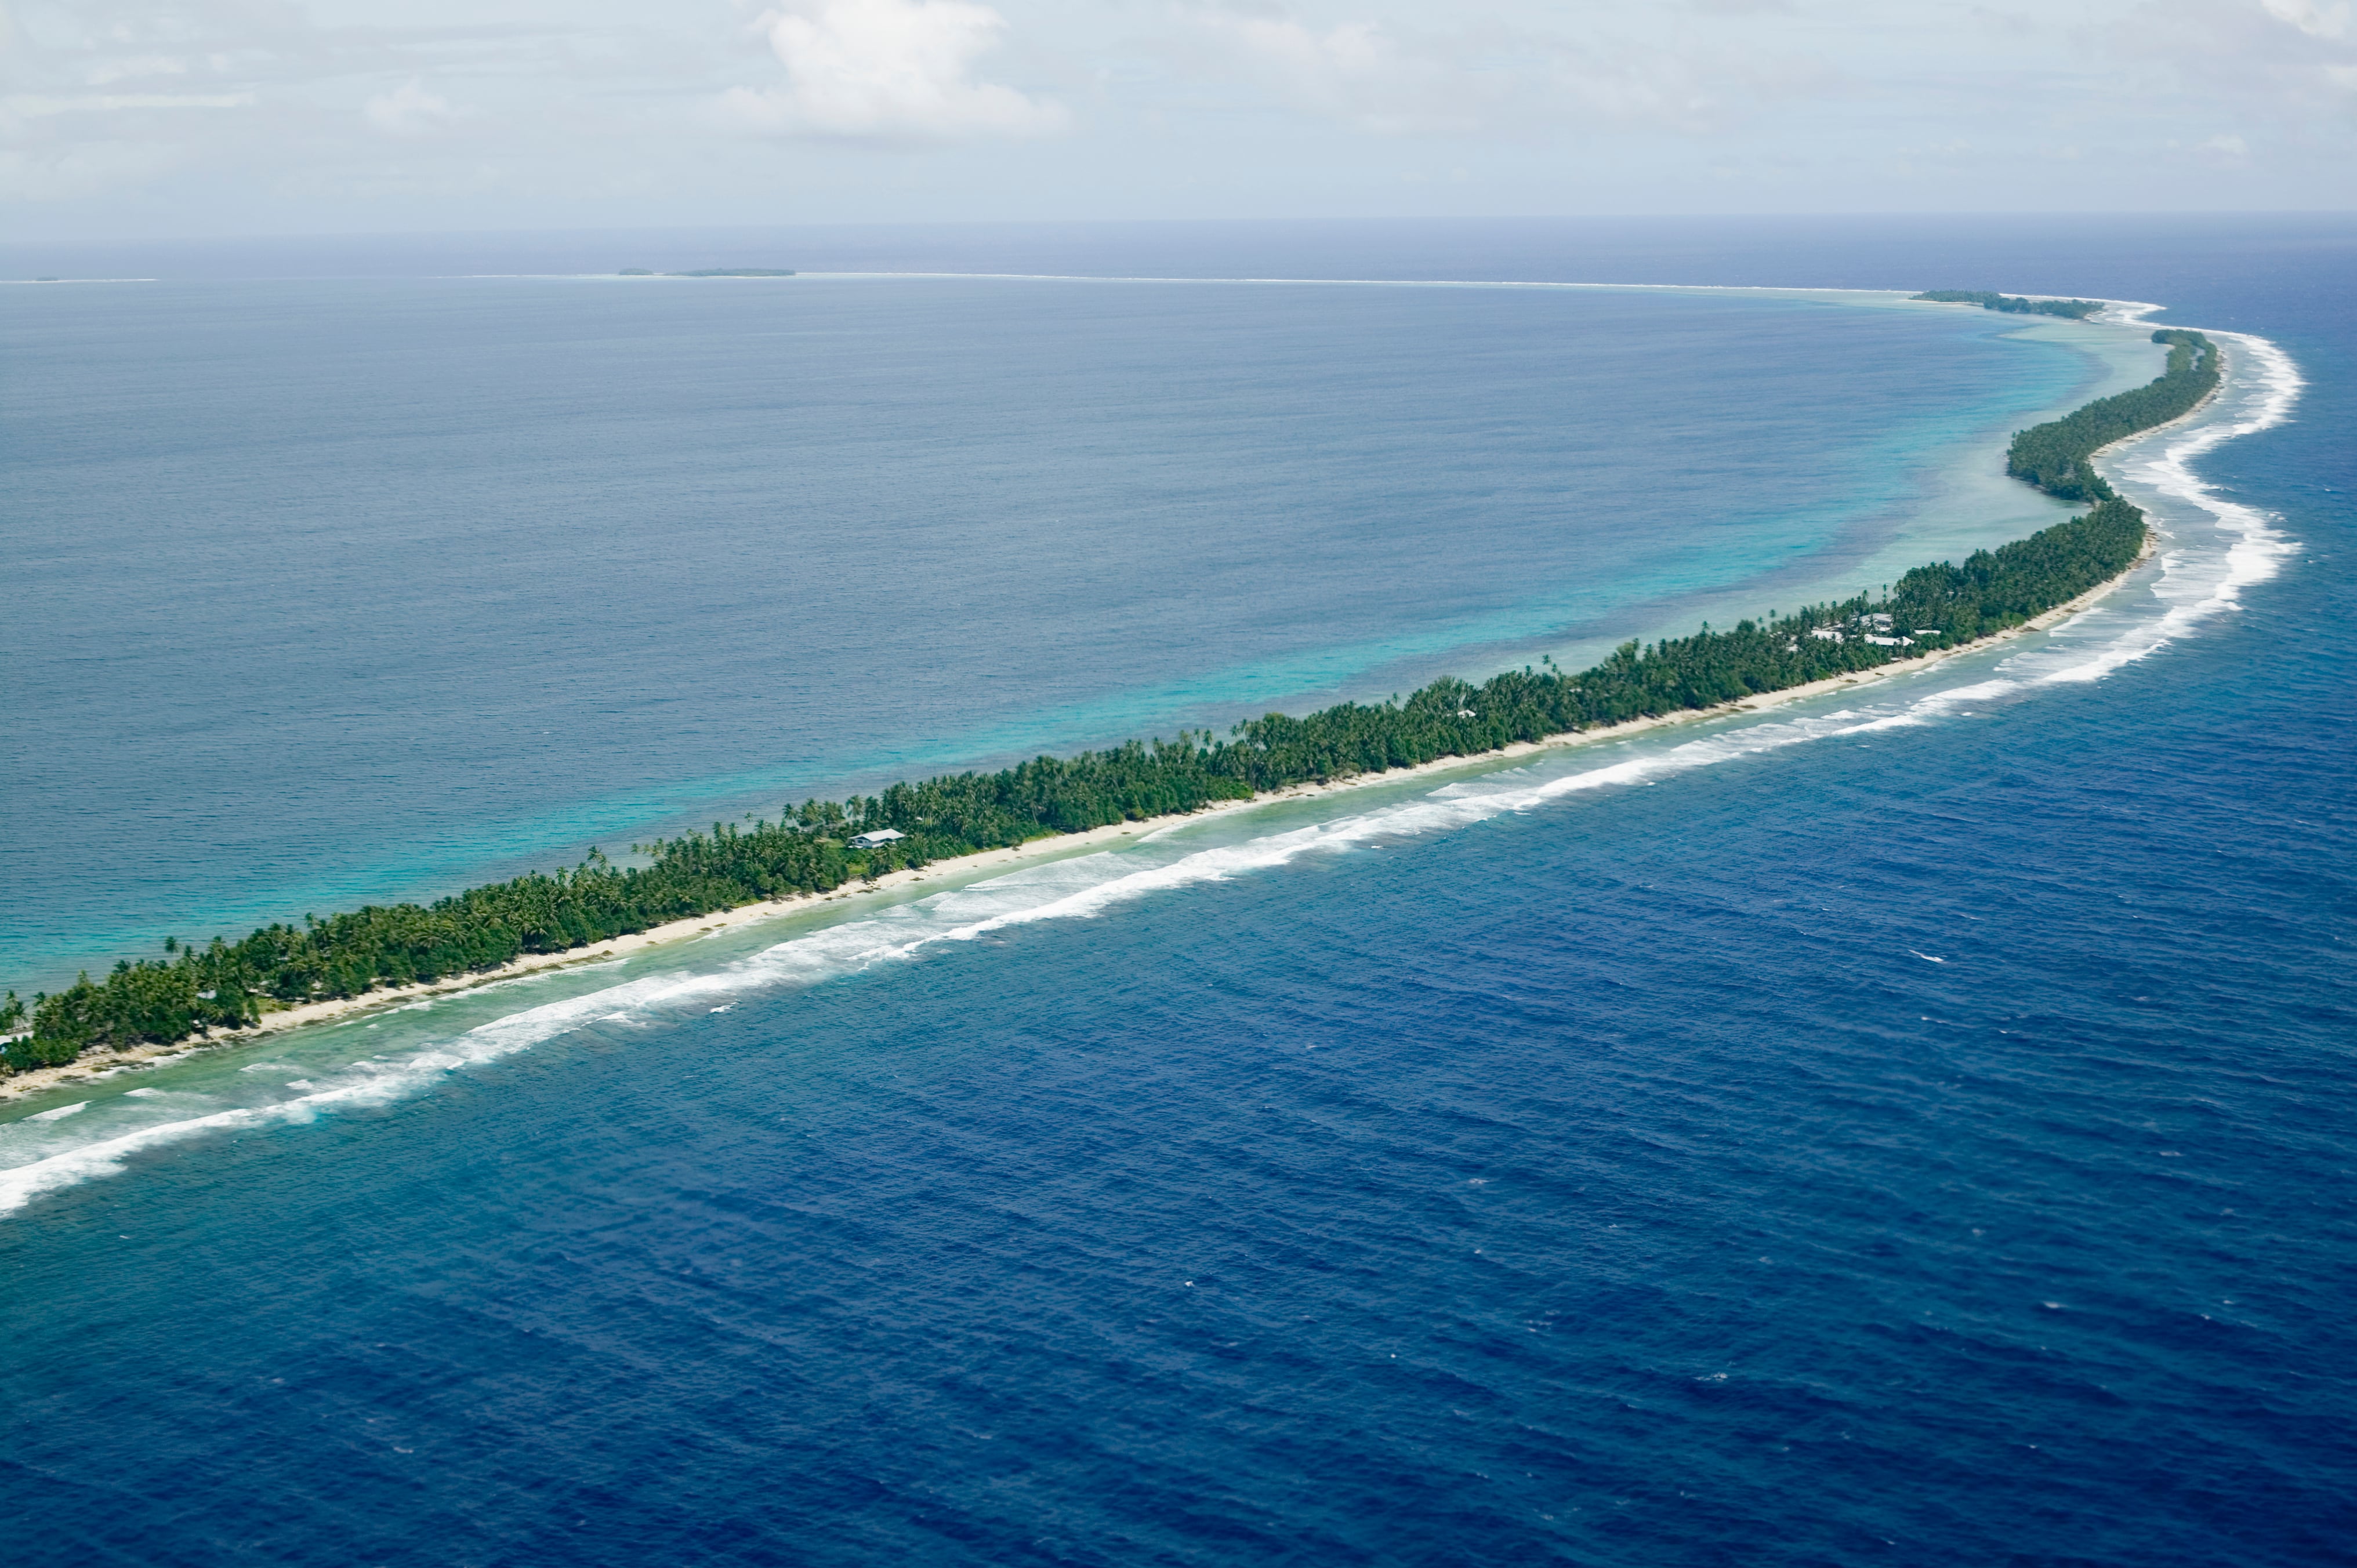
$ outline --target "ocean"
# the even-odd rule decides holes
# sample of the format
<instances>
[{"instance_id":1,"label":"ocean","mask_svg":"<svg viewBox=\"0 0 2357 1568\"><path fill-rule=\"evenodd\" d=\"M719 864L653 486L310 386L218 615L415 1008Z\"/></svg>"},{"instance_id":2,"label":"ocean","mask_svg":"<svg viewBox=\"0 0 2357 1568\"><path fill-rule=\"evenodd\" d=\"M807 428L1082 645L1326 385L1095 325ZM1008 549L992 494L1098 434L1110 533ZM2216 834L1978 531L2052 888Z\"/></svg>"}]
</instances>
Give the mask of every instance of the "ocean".
<instances>
[{"instance_id":1,"label":"ocean","mask_svg":"<svg viewBox=\"0 0 2357 1568\"><path fill-rule=\"evenodd\" d=\"M76 257L156 283L0 287L10 726L0 958L21 988L158 941L463 883L892 778L1391 692L1856 589L2062 514L1990 469L2007 431L2158 369L2133 336L1819 292L1979 285L2157 302L2155 321L2233 333L2234 385L2208 416L2124 451L2112 471L2169 534L2159 558L2065 627L1856 693L1160 830L1135 846L866 902L103 1079L0 1112L0 1384L16 1561L486 1563L2331 1563L2357 1532L2352 1335L2350 718L2351 226L2237 222L1268 226L583 238ZM628 265L796 265L793 281L639 284L582 275ZM1777 293L1455 286L1502 283L1724 285Z\"/></svg>"}]
</instances>

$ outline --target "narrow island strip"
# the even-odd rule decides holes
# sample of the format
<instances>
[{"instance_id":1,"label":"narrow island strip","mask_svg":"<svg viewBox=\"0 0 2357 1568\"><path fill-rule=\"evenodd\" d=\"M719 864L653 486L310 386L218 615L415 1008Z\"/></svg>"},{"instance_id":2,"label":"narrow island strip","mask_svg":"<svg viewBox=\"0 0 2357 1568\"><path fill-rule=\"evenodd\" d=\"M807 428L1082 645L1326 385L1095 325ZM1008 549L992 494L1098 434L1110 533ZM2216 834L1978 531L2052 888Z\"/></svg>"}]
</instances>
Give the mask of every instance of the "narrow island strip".
<instances>
[{"instance_id":1,"label":"narrow island strip","mask_svg":"<svg viewBox=\"0 0 2357 1568\"><path fill-rule=\"evenodd\" d=\"M1644 646L1632 639L1586 671L1523 668L1476 684L1445 677L1401 700L1246 720L1222 739L1206 731L906 784L840 802L813 801L744 830L727 823L642 847L649 864L619 868L595 849L579 866L465 890L428 905L375 906L197 946L166 940L163 957L117 962L110 973L24 1003L11 990L0 1007L0 1074L48 1079L95 1051L142 1056L188 1042L221 1042L430 990L487 981L600 949L599 957L719 917L904 879L939 863L1006 855L1040 840L1101 839L1135 823L1412 770L1786 697L1952 652L2022 628L2100 592L2147 553L2146 517L2093 470L2100 448L2187 415L2221 385L2219 349L2199 332L2161 329L2152 338L2170 348L2162 376L2014 435L2007 473L2089 511L1996 549L1911 569L1879 600L1865 596ZM2083 319L2097 304L1938 290L1914 298Z\"/></svg>"}]
</instances>

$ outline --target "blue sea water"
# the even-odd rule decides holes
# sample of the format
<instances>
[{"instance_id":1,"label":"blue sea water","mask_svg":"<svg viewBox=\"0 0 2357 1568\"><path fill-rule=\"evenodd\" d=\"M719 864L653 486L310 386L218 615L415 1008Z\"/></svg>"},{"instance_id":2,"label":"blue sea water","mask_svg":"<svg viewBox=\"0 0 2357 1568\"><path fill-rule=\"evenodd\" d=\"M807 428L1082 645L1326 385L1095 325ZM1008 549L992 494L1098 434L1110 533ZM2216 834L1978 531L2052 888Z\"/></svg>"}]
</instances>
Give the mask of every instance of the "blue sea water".
<instances>
[{"instance_id":1,"label":"blue sea water","mask_svg":"<svg viewBox=\"0 0 2357 1568\"><path fill-rule=\"evenodd\" d=\"M2165 302L2170 320L2265 335L2306 381L2287 421L2172 458L2172 435L2124 455L2119 476L2172 532L2163 560L2072 626L1878 693L1206 823L1005 877L103 1081L0 1130L65 1173L1 1220L0 1377L14 1561L502 1563L2341 1562L2350 1556L2357 1082L2352 1082L2351 521L2349 231L2292 225L2120 231L1687 230L1591 235L1579 276L1865 287L1983 283ZM1781 361L1811 413L1862 409L1915 487L1912 512L1833 451L1735 446L1731 464L1792 489L1684 560L1673 506L1617 539L1593 507L1573 541L1548 484L1615 498L1606 448L1501 437L1460 401L1403 402L1369 451L1495 450L1500 485L1421 556L1269 547L1317 615L1288 636L1262 599L1211 618L1265 640L1218 649L1083 602L1108 580L1053 561L1026 585L1057 607L1002 705L921 692L899 709L880 660L844 673L843 710L880 715L870 749L761 765L837 768L1332 689L1561 635L1451 636L1574 584L1593 620L1636 625L1712 594L1789 585L1794 548L1827 576L1921 522L1963 426L2002 435L2007 397L2069 401L2088 364L1945 327L1886 347L1971 410L1956 428L1839 352ZM383 830L498 848L481 829L736 777L715 706L576 793ZM1668 336L1677 309L1804 341L1902 330L1887 312L1615 295L1531 350ZM1423 321L1437 343L1514 330L1448 291L1411 290L1307 332L1288 375L1313 388L1328 347ZM1362 234L1220 233L1238 274L1376 274ZM332 839L336 792L436 790L428 761L393 788L334 769L256 843ZM478 691L434 685L432 639L389 623L361 629L419 655L414 730L449 724ZM1178 333L1185 344L1323 307L1229 290ZM1724 359L1697 340L1660 350L1661 410L1712 395ZM1363 466L1256 460L1235 427L1236 463L1307 506ZM162 698L91 673L83 706L136 745ZM1536 273L1518 230L1433 237L1436 256ZM2266 360L2249 344L2212 433L2261 422ZM744 712L785 730L825 699L745 680ZM845 622L880 618L856 551L827 564ZM921 596L876 639L971 636ZM1075 645L1135 657L1100 689L1070 687ZM1092 271L1053 234L1002 270ZM1290 510L1184 542L1224 561ZM230 463L191 462L185 484L235 511ZM395 604L326 566L317 600ZM86 907L40 893L56 930L97 929ZM255 891L167 868L223 908ZM423 552L411 606L453 590ZM1336 535L1389 514L1371 483ZM649 548L610 525L579 547ZM1385 538L1414 552L1420 503ZM675 595L673 642L704 624Z\"/></svg>"},{"instance_id":2,"label":"blue sea water","mask_svg":"<svg viewBox=\"0 0 2357 1568\"><path fill-rule=\"evenodd\" d=\"M2070 342L1984 313L1857 308L1803 297L812 276L773 283L502 278L218 280L0 290L10 342L0 422L11 434L0 574L23 591L4 631L14 683L0 868L11 893L0 974L26 992L158 942L455 887L751 811L919 774L1409 689L1432 678L1689 628L1734 593L1738 614L1854 590L1954 545L2020 536L2061 510L2021 488L1947 499L1940 467L2093 390L2107 369Z\"/></svg>"}]
</instances>

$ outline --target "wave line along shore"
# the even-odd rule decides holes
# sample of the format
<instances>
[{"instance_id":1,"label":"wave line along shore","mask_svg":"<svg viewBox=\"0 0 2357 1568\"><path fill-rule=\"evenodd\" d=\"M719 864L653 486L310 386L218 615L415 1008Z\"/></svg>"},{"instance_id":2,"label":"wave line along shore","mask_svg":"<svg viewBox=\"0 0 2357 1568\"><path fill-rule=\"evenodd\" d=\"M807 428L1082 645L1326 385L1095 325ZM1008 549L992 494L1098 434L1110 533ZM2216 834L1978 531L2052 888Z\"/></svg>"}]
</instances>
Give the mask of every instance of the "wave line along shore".
<instances>
[{"instance_id":1,"label":"wave line along shore","mask_svg":"<svg viewBox=\"0 0 2357 1568\"><path fill-rule=\"evenodd\" d=\"M619 871L595 854L576 870L471 889L431 906L370 909L134 964L36 1003L33 1030L7 1043L5 1098L267 1034L569 964L611 961L632 951L929 878L976 880L1017 864L1083 852L1188 817L1416 777L1740 710L1756 711L1925 666L2059 620L2105 592L2153 549L2142 512L2116 496L2088 463L2101 447L2191 416L2222 384L2221 352L2198 332L2156 331L2172 350L2162 378L2016 436L2008 467L2043 490L2096 503L2088 513L1965 562L1915 568L1882 600L1856 599L1642 647L1631 641L1588 671L1510 671L1480 686L1444 678L1397 703L1338 705L1300 719L1275 714L1234 726L1232 741L1193 736L903 786L739 832L721 826L653 846L654 865Z\"/></svg>"}]
</instances>

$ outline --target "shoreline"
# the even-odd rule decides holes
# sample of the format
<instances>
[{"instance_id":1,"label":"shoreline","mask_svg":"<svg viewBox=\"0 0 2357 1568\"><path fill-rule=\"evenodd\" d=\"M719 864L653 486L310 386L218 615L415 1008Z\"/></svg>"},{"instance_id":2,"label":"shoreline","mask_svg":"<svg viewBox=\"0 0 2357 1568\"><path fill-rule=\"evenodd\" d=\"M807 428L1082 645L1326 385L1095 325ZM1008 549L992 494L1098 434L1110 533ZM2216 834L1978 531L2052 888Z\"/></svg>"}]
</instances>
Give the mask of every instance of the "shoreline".
<instances>
[{"instance_id":1,"label":"shoreline","mask_svg":"<svg viewBox=\"0 0 2357 1568\"><path fill-rule=\"evenodd\" d=\"M931 881L943 886L983 879L1017 866L1089 852L1189 821L1379 785L1404 784L1448 770L1478 771L1488 765L1681 725L1760 712L1909 674L2054 625L2104 598L2158 552L2158 529L2147 521L2140 552L2121 572L2016 627L1954 647L1940 649L1864 670L1717 704L1513 743L1489 751L1442 757L1415 766L1324 781L1307 781L1234 800L963 855L823 892L804 893L674 921L559 952L524 955L492 969L278 1009L248 1027L147 1045L0 1078L0 1107L57 1089L93 1084L117 1075L261 1040L278 1033L335 1022L575 965L609 962L651 948L687 941ZM2220 383L2183 414L2098 448L2090 458L2195 419L2226 389L2229 365L2222 347ZM2132 308L2123 325L2140 326L2150 306Z\"/></svg>"},{"instance_id":2,"label":"shoreline","mask_svg":"<svg viewBox=\"0 0 2357 1568\"><path fill-rule=\"evenodd\" d=\"M1409 783L1420 778L1632 736L1661 728L1752 714L1919 671L2054 625L2104 597L2158 552L2155 531L2148 526L2143 549L2122 573L2018 626L1968 643L1710 707L1640 718L1609 726L1557 734L1480 753L1442 757L1415 766L1318 782L1305 782L1187 812L1174 812L945 860L820 893L805 893L673 922L556 953L525 955L490 970L280 1009L250 1027L115 1052L103 1058L30 1069L0 1080L0 1104L266 1038L272 1035L395 1008L426 998L461 993L542 972L622 959L650 948L681 943L931 881L945 886L1145 836L1171 825L1297 800L1322 799L1360 789Z\"/></svg>"}]
</instances>

